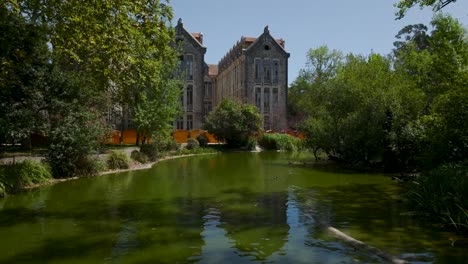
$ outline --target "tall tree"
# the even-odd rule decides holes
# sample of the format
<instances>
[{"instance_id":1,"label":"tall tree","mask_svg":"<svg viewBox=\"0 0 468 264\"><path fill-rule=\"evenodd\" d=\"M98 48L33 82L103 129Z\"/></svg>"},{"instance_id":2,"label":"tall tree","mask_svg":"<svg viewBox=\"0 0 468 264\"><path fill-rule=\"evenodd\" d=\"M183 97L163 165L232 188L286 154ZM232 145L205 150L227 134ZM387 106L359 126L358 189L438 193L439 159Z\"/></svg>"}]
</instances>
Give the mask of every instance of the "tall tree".
<instances>
[{"instance_id":1,"label":"tall tree","mask_svg":"<svg viewBox=\"0 0 468 264\"><path fill-rule=\"evenodd\" d=\"M437 15L431 23L432 29L427 34L427 28L419 27L423 29L411 37L407 37L396 45L395 53L395 69L408 75L425 94L425 101L424 114L418 122L423 129L422 138L422 161L428 168L444 162L464 160L468 152L468 144L466 132L468 128L464 120L466 104L466 83L468 83L468 45L466 29L455 19L449 16Z\"/></svg>"},{"instance_id":2,"label":"tall tree","mask_svg":"<svg viewBox=\"0 0 468 264\"><path fill-rule=\"evenodd\" d=\"M399 9L396 14L398 20L404 17L408 9L409 9L417 5L421 7L421 8L427 6L432 6L432 7L434 11L438 11L442 9L446 6L452 3L456 2L456 0L401 0L401 1L395 4L395 6Z\"/></svg>"},{"instance_id":3,"label":"tall tree","mask_svg":"<svg viewBox=\"0 0 468 264\"><path fill-rule=\"evenodd\" d=\"M320 107L324 94L323 90L329 80L335 77L339 68L343 65L343 57L342 53L336 50L331 50L326 46L321 46L315 49L310 49L307 54L307 59L305 68L300 70L298 78L294 81L289 90L288 95L288 108L290 122L293 127L297 127L297 124L306 118L311 113L319 110L313 108Z\"/></svg>"}]
</instances>

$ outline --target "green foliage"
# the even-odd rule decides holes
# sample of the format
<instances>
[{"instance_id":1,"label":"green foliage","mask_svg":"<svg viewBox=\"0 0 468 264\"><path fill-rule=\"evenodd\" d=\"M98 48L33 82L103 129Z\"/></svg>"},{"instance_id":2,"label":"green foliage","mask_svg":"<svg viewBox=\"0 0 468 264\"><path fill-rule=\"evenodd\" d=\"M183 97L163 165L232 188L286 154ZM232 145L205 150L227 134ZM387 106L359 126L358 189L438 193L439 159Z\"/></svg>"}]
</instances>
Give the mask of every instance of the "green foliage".
<instances>
[{"instance_id":1,"label":"green foliage","mask_svg":"<svg viewBox=\"0 0 468 264\"><path fill-rule=\"evenodd\" d=\"M101 141L105 134L105 128L96 113L82 112L72 113L60 120L60 124L52 127L50 138L50 145L48 149L47 158L52 170L52 174L57 178L75 176L88 175L92 175L98 172L98 171L92 160L89 156L93 150L97 149L98 142Z\"/></svg>"},{"instance_id":2,"label":"green foliage","mask_svg":"<svg viewBox=\"0 0 468 264\"><path fill-rule=\"evenodd\" d=\"M229 147L246 147L250 138L260 131L263 121L262 117L255 106L246 104L242 104L229 100L223 100L208 116L206 120L205 127L208 132L212 134L220 140L226 142Z\"/></svg>"},{"instance_id":3,"label":"green foliage","mask_svg":"<svg viewBox=\"0 0 468 264\"><path fill-rule=\"evenodd\" d=\"M202 147L203 148L208 146L208 142L209 142L208 138L205 134L201 134L196 137L198 138L196 138L199 143L200 147Z\"/></svg>"},{"instance_id":4,"label":"green foliage","mask_svg":"<svg viewBox=\"0 0 468 264\"><path fill-rule=\"evenodd\" d=\"M83 2L78 5L74 2L27 0L17 0L4 3L0 8L1 42L6 44L0 46L0 143L25 139L33 130L47 135L51 143L48 156L54 176L61 177L88 174L95 169L87 156L95 150L104 133L105 121L100 116L114 106L123 107L130 112L141 135L148 138L155 133L168 133L169 123L178 115L179 90L178 81L171 78L177 63L176 49L170 45L174 38L174 31L170 24L172 17L172 10L166 1L123 1L110 5L105 1Z\"/></svg>"},{"instance_id":5,"label":"green foliage","mask_svg":"<svg viewBox=\"0 0 468 264\"><path fill-rule=\"evenodd\" d=\"M47 40L42 26L31 23L25 20L20 14L11 12L2 4L0 7L0 46L0 145L3 143L17 143L28 139L33 131L39 131L44 129L43 118L41 112L46 105L45 99L46 89L47 75L49 67L47 60L50 53L47 48Z\"/></svg>"},{"instance_id":6,"label":"green foliage","mask_svg":"<svg viewBox=\"0 0 468 264\"><path fill-rule=\"evenodd\" d=\"M302 141L299 139L291 136L287 134L264 134L259 137L258 142L260 146L264 149L269 150L294 151L296 151L301 150L302 146Z\"/></svg>"},{"instance_id":7,"label":"green foliage","mask_svg":"<svg viewBox=\"0 0 468 264\"><path fill-rule=\"evenodd\" d=\"M444 165L425 174L419 177L416 183L410 183L409 188L408 197L411 204L420 212L426 214L433 219L438 219L443 223L458 229L468 230L468 163L459 163L457 164L450 164Z\"/></svg>"},{"instance_id":8,"label":"green foliage","mask_svg":"<svg viewBox=\"0 0 468 264\"><path fill-rule=\"evenodd\" d=\"M107 162L108 168L113 170L118 169L128 169L130 166L130 160L127 155L123 152L119 151L111 151L107 160Z\"/></svg>"},{"instance_id":9,"label":"green foliage","mask_svg":"<svg viewBox=\"0 0 468 264\"><path fill-rule=\"evenodd\" d=\"M403 18L408 10L416 5L417 5L421 8L428 6L432 6L432 7L434 11L438 11L445 7L446 6L451 3L456 2L456 0L402 0L395 4L395 5L398 9L397 14L396 12L397 19L399 19Z\"/></svg>"},{"instance_id":10,"label":"green foliage","mask_svg":"<svg viewBox=\"0 0 468 264\"><path fill-rule=\"evenodd\" d=\"M37 162L30 160L25 160L18 163L0 166L0 194L18 190L35 184L39 184L47 181L53 178L52 177L50 170L46 164Z\"/></svg>"},{"instance_id":11,"label":"green foliage","mask_svg":"<svg viewBox=\"0 0 468 264\"><path fill-rule=\"evenodd\" d=\"M417 137L412 141L420 144L414 144L413 153L419 160L419 165L425 168L433 168L446 162L450 163L465 160L468 152L467 127L465 111L468 93L465 86L468 81L468 42L466 36L466 31L458 21L449 16L437 15L431 23L432 31L428 34L428 28L419 25L408 27L404 33L405 39L396 45L395 55L396 59L395 67L397 71L403 73L415 81L415 85L424 93L425 103L423 113L418 120L413 121L413 127Z\"/></svg>"},{"instance_id":12,"label":"green foliage","mask_svg":"<svg viewBox=\"0 0 468 264\"><path fill-rule=\"evenodd\" d=\"M143 164L148 162L148 157L143 153L137 150L135 150L131 152L131 159L132 159L138 162Z\"/></svg>"},{"instance_id":13,"label":"green foliage","mask_svg":"<svg viewBox=\"0 0 468 264\"><path fill-rule=\"evenodd\" d=\"M153 144L142 144L140 147L140 152L145 155L147 156L148 160L154 162L158 158L158 154L159 152L158 147L156 144L152 143Z\"/></svg>"},{"instance_id":14,"label":"green foliage","mask_svg":"<svg viewBox=\"0 0 468 264\"><path fill-rule=\"evenodd\" d=\"M382 56L374 54L367 58L365 57L349 55L338 71L335 77L319 85L313 85L309 92L309 96L318 97L309 102L308 106L303 109L311 116L301 125L301 129L307 138L305 142L307 147L316 153L320 150L347 162L362 162L366 163L380 161L387 152L394 152L390 145L400 142L401 130L421 112L421 94L409 80L392 71L390 61Z\"/></svg>"},{"instance_id":15,"label":"green foliage","mask_svg":"<svg viewBox=\"0 0 468 264\"><path fill-rule=\"evenodd\" d=\"M163 152L176 150L179 148L179 144L175 141L173 137L171 136L163 135L165 136L156 137L152 138L154 139L153 145L154 144L159 152Z\"/></svg>"},{"instance_id":16,"label":"green foliage","mask_svg":"<svg viewBox=\"0 0 468 264\"><path fill-rule=\"evenodd\" d=\"M327 46L322 46L318 48L309 50L307 56L307 61L304 69L300 70L299 75L290 88L288 92L288 114L289 123L296 129L312 113L316 111L315 106L320 105L325 95L323 92L324 87L328 81L336 77L337 72L343 65L343 57L342 53L336 50L329 50Z\"/></svg>"},{"instance_id":17,"label":"green foliage","mask_svg":"<svg viewBox=\"0 0 468 264\"><path fill-rule=\"evenodd\" d=\"M194 149L199 148L200 145L197 139L191 138L187 140L187 144L186 148L190 150Z\"/></svg>"}]
</instances>

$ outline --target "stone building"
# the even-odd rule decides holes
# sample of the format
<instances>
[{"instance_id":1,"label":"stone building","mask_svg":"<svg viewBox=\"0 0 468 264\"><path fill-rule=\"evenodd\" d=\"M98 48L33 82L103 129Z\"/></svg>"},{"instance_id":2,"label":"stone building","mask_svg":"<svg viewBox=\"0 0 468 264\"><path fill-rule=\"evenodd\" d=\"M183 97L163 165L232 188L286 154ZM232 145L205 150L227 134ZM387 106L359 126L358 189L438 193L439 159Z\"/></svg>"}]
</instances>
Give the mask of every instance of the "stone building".
<instances>
[{"instance_id":1,"label":"stone building","mask_svg":"<svg viewBox=\"0 0 468 264\"><path fill-rule=\"evenodd\" d=\"M195 128L201 128L203 124L204 94L205 82L210 79L207 75L208 71L208 66L205 64L204 57L207 48L203 46L203 33L189 33L184 27L181 19L175 28L176 32L176 43L182 51L180 58L180 69L179 73L182 74L185 79L181 100L183 108L183 114L175 122L174 127L177 129L191 130Z\"/></svg>"},{"instance_id":2,"label":"stone building","mask_svg":"<svg viewBox=\"0 0 468 264\"><path fill-rule=\"evenodd\" d=\"M182 116L174 122L175 129L201 129L206 115L223 99L227 98L257 106L264 119L264 129L280 131L287 128L286 118L288 61L289 54L285 49L285 41L281 39L274 39L271 35L267 26L259 38L242 37L220 61L218 65L207 65L203 59L207 49L203 45L203 33L190 33L185 29L181 20L179 20L176 29L176 40L182 51L180 58L181 62L180 72L185 76L185 83L183 89L183 95L181 99L184 111Z\"/></svg>"}]
</instances>

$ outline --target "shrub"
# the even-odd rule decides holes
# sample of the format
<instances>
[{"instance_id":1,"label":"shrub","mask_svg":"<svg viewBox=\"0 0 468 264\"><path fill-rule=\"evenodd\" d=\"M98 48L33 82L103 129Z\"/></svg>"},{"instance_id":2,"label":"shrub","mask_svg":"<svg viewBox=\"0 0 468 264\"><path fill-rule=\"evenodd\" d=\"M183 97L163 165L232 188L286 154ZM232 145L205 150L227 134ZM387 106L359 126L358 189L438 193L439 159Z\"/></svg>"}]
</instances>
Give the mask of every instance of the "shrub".
<instances>
[{"instance_id":1,"label":"shrub","mask_svg":"<svg viewBox=\"0 0 468 264\"><path fill-rule=\"evenodd\" d=\"M0 184L3 186L0 186L0 194L3 188L3 193L20 189L34 184L38 184L50 180L52 177L49 167L44 163L40 163L35 161L29 160L25 160L18 163L7 165L3 165L0 171Z\"/></svg>"},{"instance_id":2,"label":"shrub","mask_svg":"<svg viewBox=\"0 0 468 264\"><path fill-rule=\"evenodd\" d=\"M453 164L445 165L424 174L417 180L417 184L411 182L407 196L410 203L414 206L416 210L429 215L438 219L443 223L454 227L457 229L463 229L468 230L468 163L462 164Z\"/></svg>"},{"instance_id":3,"label":"shrub","mask_svg":"<svg viewBox=\"0 0 468 264\"><path fill-rule=\"evenodd\" d=\"M210 112L206 120L205 127L209 132L216 136L216 138L222 141L225 141L229 147L246 147L250 137L251 137L260 131L263 122L263 118L256 107L248 104L240 104L231 100L223 100L214 110Z\"/></svg>"},{"instance_id":4,"label":"shrub","mask_svg":"<svg viewBox=\"0 0 468 264\"><path fill-rule=\"evenodd\" d=\"M186 148L190 150L199 148L199 144L200 145L198 141L196 140L198 139L191 138L187 140L187 144Z\"/></svg>"},{"instance_id":5,"label":"shrub","mask_svg":"<svg viewBox=\"0 0 468 264\"><path fill-rule=\"evenodd\" d=\"M148 162L148 157L143 153L137 150L135 150L131 152L131 159L132 159L138 162L143 164Z\"/></svg>"},{"instance_id":6,"label":"shrub","mask_svg":"<svg viewBox=\"0 0 468 264\"><path fill-rule=\"evenodd\" d=\"M208 146L208 143L209 141L207 136L203 134L199 134L201 135L198 135L196 139L199 143L199 146L203 148Z\"/></svg>"},{"instance_id":7,"label":"shrub","mask_svg":"<svg viewBox=\"0 0 468 264\"><path fill-rule=\"evenodd\" d=\"M87 175L91 175L97 172L99 165L89 155L98 148L98 143L105 134L105 129L99 117L96 113L76 112L78 113L70 113L54 125L50 133L50 145L48 149L47 160L51 167L53 176L57 178L64 177Z\"/></svg>"},{"instance_id":8,"label":"shrub","mask_svg":"<svg viewBox=\"0 0 468 264\"><path fill-rule=\"evenodd\" d=\"M130 165L130 161L128 157L124 152L116 151L112 151L109 156L107 160L107 164L110 170L111 169L128 169Z\"/></svg>"},{"instance_id":9,"label":"shrub","mask_svg":"<svg viewBox=\"0 0 468 264\"><path fill-rule=\"evenodd\" d=\"M147 156L147 157L149 160L150 161L156 161L158 154L158 150L157 145L153 143L154 144L144 144L140 146L140 152Z\"/></svg>"},{"instance_id":10,"label":"shrub","mask_svg":"<svg viewBox=\"0 0 468 264\"><path fill-rule=\"evenodd\" d=\"M302 141L299 139L291 136L287 134L263 134L259 139L259 145L263 148L267 150L272 150L293 151L297 151L302 149Z\"/></svg>"}]
</instances>

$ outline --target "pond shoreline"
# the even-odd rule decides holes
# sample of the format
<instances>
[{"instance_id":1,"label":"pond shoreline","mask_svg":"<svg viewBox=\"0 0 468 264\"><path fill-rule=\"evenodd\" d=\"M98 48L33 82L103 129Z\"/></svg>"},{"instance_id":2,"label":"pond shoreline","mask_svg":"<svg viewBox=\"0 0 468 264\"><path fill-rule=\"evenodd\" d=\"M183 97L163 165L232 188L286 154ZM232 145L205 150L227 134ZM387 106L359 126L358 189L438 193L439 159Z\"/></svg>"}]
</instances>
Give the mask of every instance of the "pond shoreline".
<instances>
[{"instance_id":1,"label":"pond shoreline","mask_svg":"<svg viewBox=\"0 0 468 264\"><path fill-rule=\"evenodd\" d=\"M196 156L211 155L218 154L218 152L214 152L212 153L186 154L182 155L169 156L165 156L153 162L143 164L139 163L132 163L129 169L107 170L94 175L86 176L78 176L66 178L51 179L51 180L37 184L27 186L20 189L19 192L24 191L30 190L46 186L53 185L59 183L64 182L86 178L90 178L102 176L115 173L119 173L133 171L149 169L159 162L169 160L187 157Z\"/></svg>"}]
</instances>

